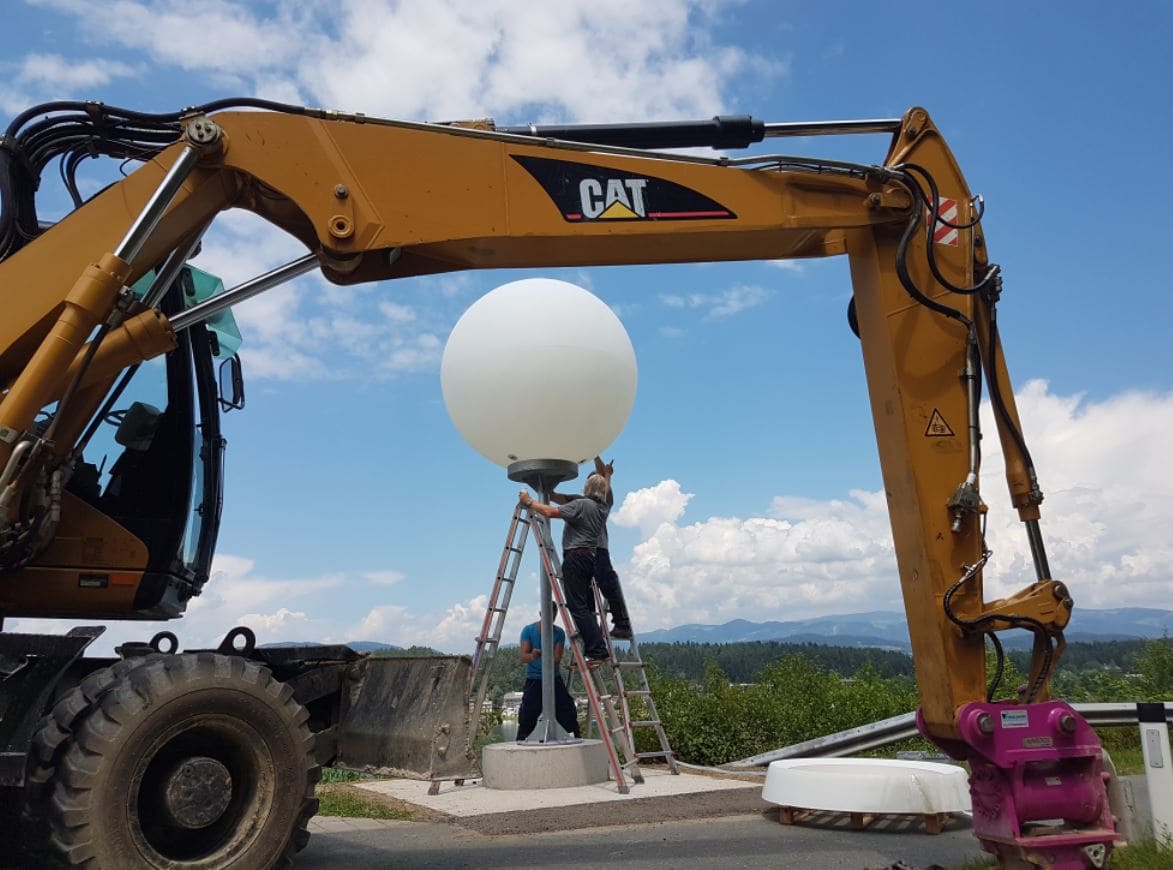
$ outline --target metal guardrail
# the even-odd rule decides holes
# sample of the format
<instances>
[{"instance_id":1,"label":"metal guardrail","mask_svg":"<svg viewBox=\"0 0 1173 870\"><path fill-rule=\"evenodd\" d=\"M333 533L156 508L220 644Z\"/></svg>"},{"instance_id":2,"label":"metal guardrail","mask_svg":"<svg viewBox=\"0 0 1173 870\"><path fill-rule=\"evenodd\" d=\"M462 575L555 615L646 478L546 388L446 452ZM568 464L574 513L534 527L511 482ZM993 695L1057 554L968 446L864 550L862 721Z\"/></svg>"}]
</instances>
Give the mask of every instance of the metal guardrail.
<instances>
[{"instance_id":1,"label":"metal guardrail","mask_svg":"<svg viewBox=\"0 0 1173 870\"><path fill-rule=\"evenodd\" d=\"M722 765L725 769L761 767L778 760L808 757L842 757L918 736L914 711L829 735L798 743L765 753ZM1071 705L1093 726L1104 727L1136 725L1138 721L1136 703L1097 703L1077 703ZM1166 721L1173 720L1173 701L1164 702Z\"/></svg>"}]
</instances>

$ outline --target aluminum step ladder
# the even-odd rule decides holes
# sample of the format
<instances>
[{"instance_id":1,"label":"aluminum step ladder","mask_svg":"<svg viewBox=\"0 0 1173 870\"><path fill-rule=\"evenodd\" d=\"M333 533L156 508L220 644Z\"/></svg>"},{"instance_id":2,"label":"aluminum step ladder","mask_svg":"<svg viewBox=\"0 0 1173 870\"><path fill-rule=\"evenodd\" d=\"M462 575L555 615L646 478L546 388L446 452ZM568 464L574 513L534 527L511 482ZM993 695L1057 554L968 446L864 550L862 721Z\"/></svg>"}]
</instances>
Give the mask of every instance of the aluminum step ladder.
<instances>
[{"instance_id":1,"label":"aluminum step ladder","mask_svg":"<svg viewBox=\"0 0 1173 870\"><path fill-rule=\"evenodd\" d=\"M672 775L679 774L680 770L656 707L634 631L631 638L622 640L611 637L608 628L606 601L596 583L592 582L592 588L610 658L610 678L609 696L619 700L618 708L605 724L600 719L591 723L600 729L623 730L621 745L630 749L629 762L636 782L643 782L642 774L639 770L639 762L651 760L664 761ZM659 749L640 752L637 748L637 735L652 731ZM573 665L568 668L568 687L573 686L576 669ZM627 643L627 650L622 650L617 646L622 643Z\"/></svg>"},{"instance_id":2,"label":"aluminum step ladder","mask_svg":"<svg viewBox=\"0 0 1173 870\"><path fill-rule=\"evenodd\" d=\"M499 649L505 620L515 584L530 525L525 515L525 510L519 503L514 511L508 530L505 544L481 629L477 637L470 683L470 714L478 724L486 695L493 664Z\"/></svg>"}]
</instances>

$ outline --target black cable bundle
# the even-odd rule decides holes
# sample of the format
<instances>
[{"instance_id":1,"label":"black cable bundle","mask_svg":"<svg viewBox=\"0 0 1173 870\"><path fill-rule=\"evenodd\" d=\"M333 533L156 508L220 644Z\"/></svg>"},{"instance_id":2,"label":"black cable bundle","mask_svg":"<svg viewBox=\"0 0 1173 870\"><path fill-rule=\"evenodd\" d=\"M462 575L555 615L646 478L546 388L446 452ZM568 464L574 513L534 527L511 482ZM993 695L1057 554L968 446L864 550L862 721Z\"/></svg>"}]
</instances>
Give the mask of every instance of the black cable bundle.
<instances>
[{"instance_id":1,"label":"black cable bundle","mask_svg":"<svg viewBox=\"0 0 1173 870\"><path fill-rule=\"evenodd\" d=\"M254 108L302 115L312 111L302 107L252 98L229 98L175 112L154 114L108 106L98 102L58 101L35 106L17 116L0 138L0 261L13 254L41 232L36 211L36 195L45 169L57 159L61 179L76 208L85 202L77 187L76 175L79 165L87 158L110 157L123 160L147 160L178 140L182 131L181 120L188 115L203 114L230 108Z\"/></svg>"}]
</instances>

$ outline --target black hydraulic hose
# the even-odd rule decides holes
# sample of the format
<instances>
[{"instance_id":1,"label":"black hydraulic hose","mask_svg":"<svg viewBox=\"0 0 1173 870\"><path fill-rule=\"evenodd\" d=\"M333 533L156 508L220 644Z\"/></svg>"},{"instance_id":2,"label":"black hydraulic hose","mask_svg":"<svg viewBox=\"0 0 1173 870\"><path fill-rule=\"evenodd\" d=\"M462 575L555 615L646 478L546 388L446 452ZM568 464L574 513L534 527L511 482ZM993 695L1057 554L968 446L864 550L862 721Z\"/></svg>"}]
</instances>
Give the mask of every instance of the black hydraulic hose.
<instances>
[{"instance_id":1,"label":"black hydraulic hose","mask_svg":"<svg viewBox=\"0 0 1173 870\"><path fill-rule=\"evenodd\" d=\"M57 159L62 181L76 208L84 202L76 183L76 170L84 158L103 156L126 159L146 160L173 144L180 137L182 120L188 115L205 114L231 108L253 108L290 114L329 116L326 111L251 97L241 97L218 100L176 112L148 113L93 102L55 101L32 107L13 118L0 140L0 261L42 232L36 210L36 193L44 169Z\"/></svg>"},{"instance_id":2,"label":"black hydraulic hose","mask_svg":"<svg viewBox=\"0 0 1173 870\"><path fill-rule=\"evenodd\" d=\"M909 245L921 221L924 208L923 193L918 185L913 182L910 187L914 194L913 214L903 233L897 249L896 270L901 283L912 298L932 310L971 327L971 321L958 310L940 303L923 294L916 285L908 271L907 264L907 253Z\"/></svg>"},{"instance_id":3,"label":"black hydraulic hose","mask_svg":"<svg viewBox=\"0 0 1173 870\"><path fill-rule=\"evenodd\" d=\"M1004 672L1005 656L1004 650L1001 642L995 631L989 631L986 635L991 641L995 651L996 663L995 671L987 690L987 702L992 702L1003 677Z\"/></svg>"},{"instance_id":4,"label":"black hydraulic hose","mask_svg":"<svg viewBox=\"0 0 1173 870\"><path fill-rule=\"evenodd\" d=\"M932 205L930 210L934 217L934 222L926 222L926 258L934 278L944 287L952 292L964 295L976 293L987 287L997 273L997 267L992 267L978 283L969 287L955 285L946 279L940 271L936 261L933 233L936 222L954 229L970 229L978 224L984 212L984 201L979 199L978 212L972 221L964 223L953 223L942 217L939 211L940 195L935 180L927 170L917 164L906 163L896 167L902 170L916 172L924 178L929 188L930 196L927 201Z\"/></svg>"},{"instance_id":5,"label":"black hydraulic hose","mask_svg":"<svg viewBox=\"0 0 1173 870\"><path fill-rule=\"evenodd\" d=\"M995 309L991 302L988 324L989 344L987 352L991 371L996 375L990 378L990 392L992 405L1007 430L1010 434L1022 456L1032 483L1037 485L1037 478L1033 460L1022 433L1014 423L1005 402L996 374L996 365L997 353L1000 343L997 327Z\"/></svg>"}]
</instances>

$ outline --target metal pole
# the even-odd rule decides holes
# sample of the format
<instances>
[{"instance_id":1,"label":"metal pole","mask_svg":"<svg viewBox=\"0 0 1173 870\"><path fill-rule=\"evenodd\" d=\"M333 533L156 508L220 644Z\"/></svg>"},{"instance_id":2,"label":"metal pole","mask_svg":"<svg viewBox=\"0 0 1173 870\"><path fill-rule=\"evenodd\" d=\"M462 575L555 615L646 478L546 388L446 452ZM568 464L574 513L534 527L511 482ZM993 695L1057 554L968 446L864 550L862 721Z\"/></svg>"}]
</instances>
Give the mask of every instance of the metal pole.
<instances>
[{"instance_id":1,"label":"metal pole","mask_svg":"<svg viewBox=\"0 0 1173 870\"><path fill-rule=\"evenodd\" d=\"M571 737L559 723L556 716L555 683L557 672L553 634L553 601L550 577L543 559L540 571L541 635L542 710L535 729L525 742L545 744L575 742L575 738ZM543 476L539 476L536 482L540 501L548 504L551 488Z\"/></svg>"},{"instance_id":2,"label":"metal pole","mask_svg":"<svg viewBox=\"0 0 1173 870\"><path fill-rule=\"evenodd\" d=\"M276 269L248 281L190 308L169 320L173 331L179 332L213 316L221 311L312 270L317 267L317 257L313 254L308 254Z\"/></svg>"},{"instance_id":3,"label":"metal pole","mask_svg":"<svg viewBox=\"0 0 1173 870\"><path fill-rule=\"evenodd\" d=\"M560 726L556 718L555 681L557 669L554 658L553 627L553 603L551 581L546 568L546 563L543 558L540 562L540 576L541 638L542 710L532 734L524 741L524 745L539 745L553 743L572 743L577 741ZM577 476L578 470L577 463L567 460L538 459L516 461L507 468L508 479L526 484L536 492L540 501L547 504L554 487ZM545 533L549 534L549 522L543 518ZM539 541L539 547L544 547L544 542Z\"/></svg>"}]
</instances>

